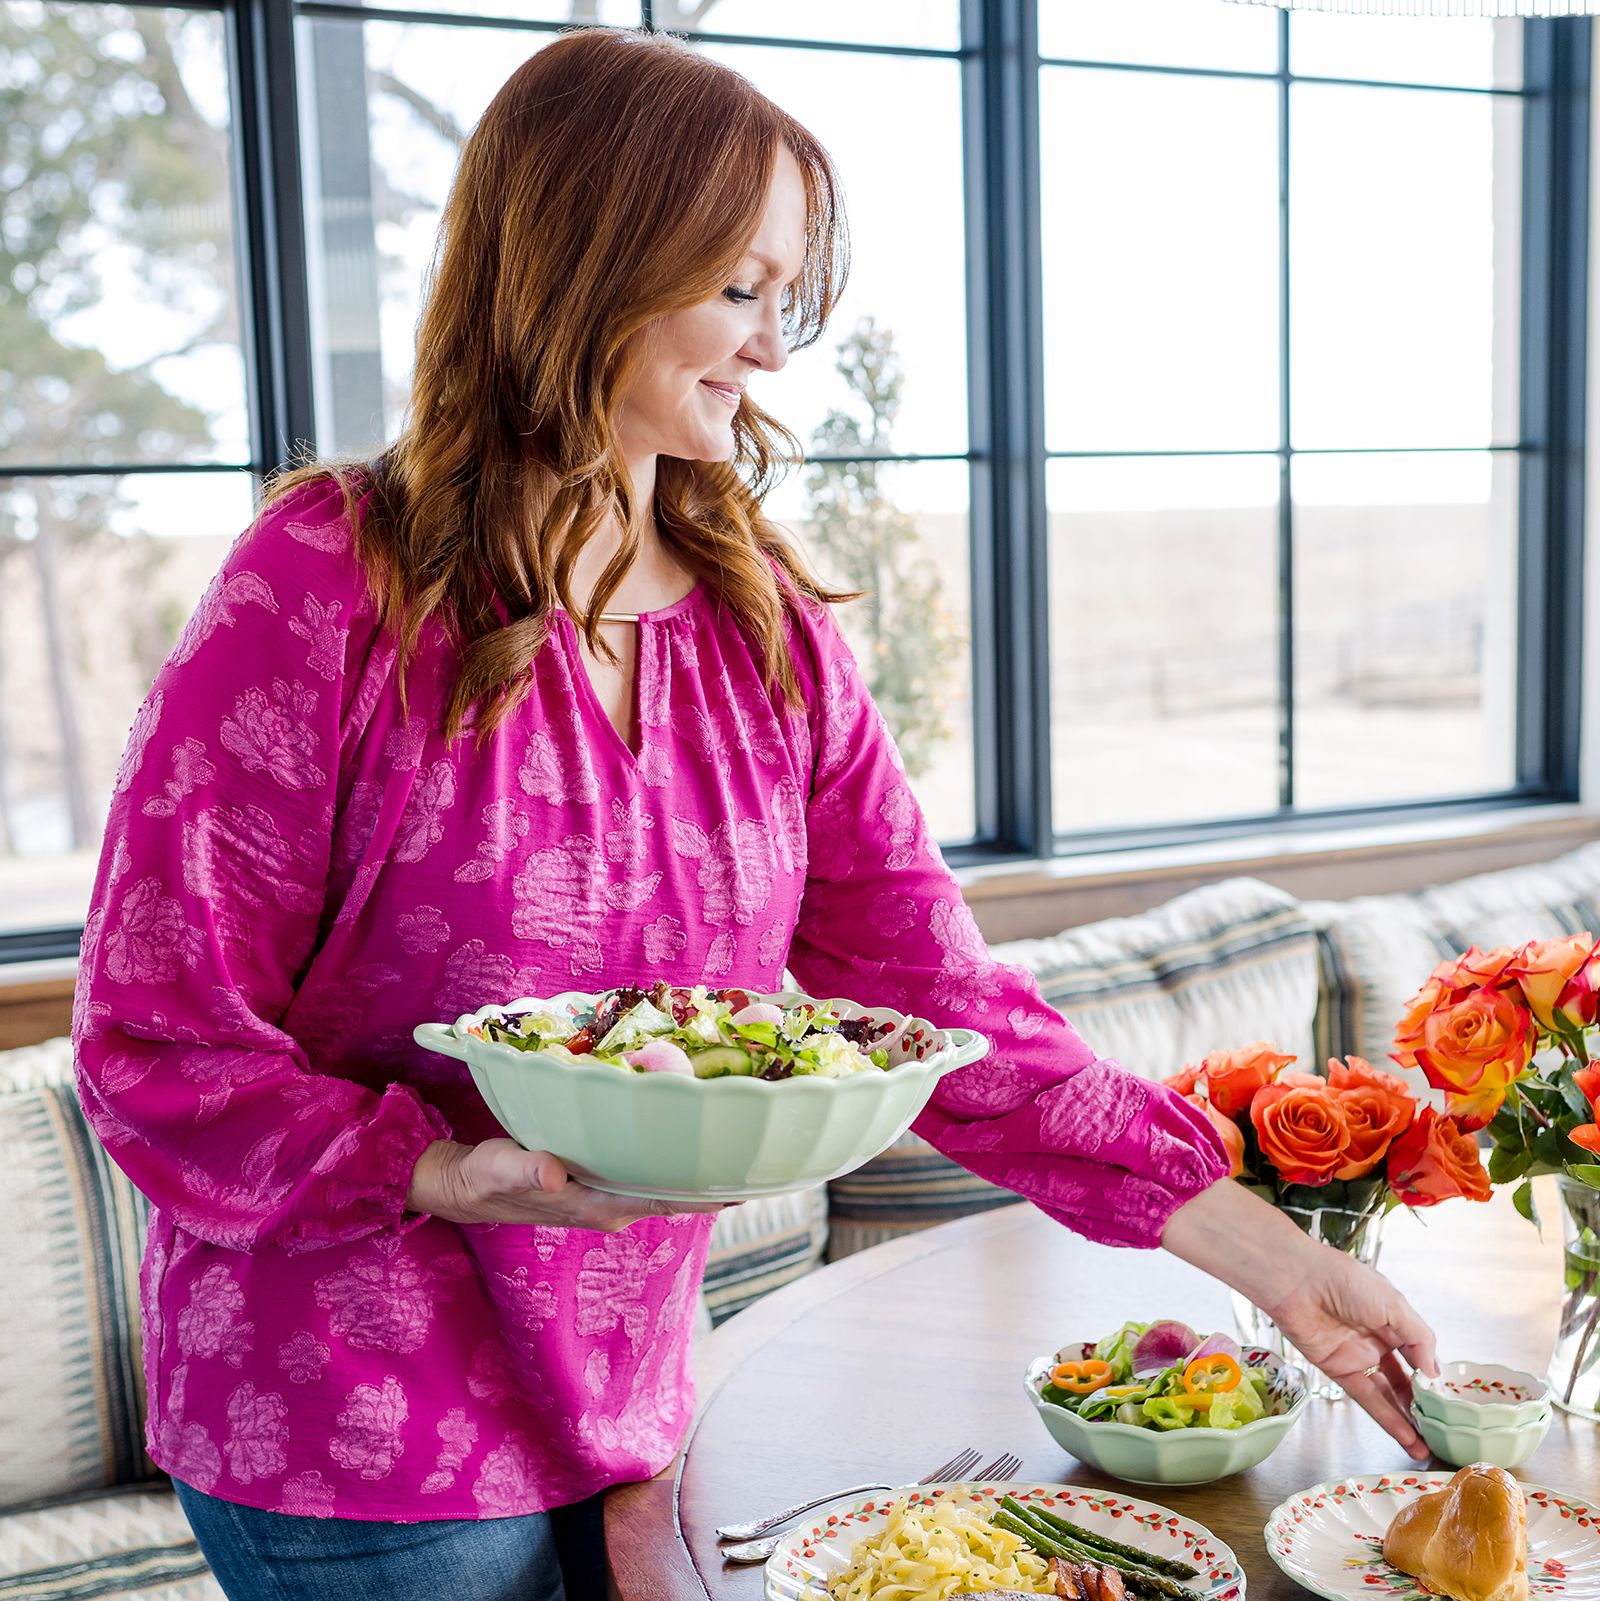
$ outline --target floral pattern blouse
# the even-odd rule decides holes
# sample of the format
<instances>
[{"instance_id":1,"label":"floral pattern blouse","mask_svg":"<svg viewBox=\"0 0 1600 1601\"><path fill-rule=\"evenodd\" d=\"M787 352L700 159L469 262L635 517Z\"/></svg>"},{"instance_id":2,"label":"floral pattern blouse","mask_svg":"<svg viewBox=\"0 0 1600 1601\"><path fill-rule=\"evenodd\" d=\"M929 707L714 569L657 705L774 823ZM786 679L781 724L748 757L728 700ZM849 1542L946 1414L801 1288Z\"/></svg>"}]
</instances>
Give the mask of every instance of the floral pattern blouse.
<instances>
[{"instance_id":1,"label":"floral pattern blouse","mask_svg":"<svg viewBox=\"0 0 1600 1601\"><path fill-rule=\"evenodd\" d=\"M692 1413L691 1335L712 1217L649 1218L619 1232L455 1223L405 1210L415 1160L436 1139L473 1143L502 1133L462 1065L414 1045L413 1025L511 998L658 980L778 987L786 965L803 988L984 1030L991 1056L944 1079L914 1128L958 1161L1096 1240L1151 1247L1173 1209L1227 1172L1223 1147L1204 1116L1170 1091L1097 1057L1022 971L993 962L913 798L887 730L827 607L803 602L788 627L805 706L793 713L766 687L748 639L704 588L639 619L636 751L606 718L563 612L529 671L530 694L484 745L440 732L457 658L441 627L425 628L402 715L392 642L380 635L336 488L313 483L272 505L237 541L140 708L118 773L83 943L74 1028L80 1101L111 1156L152 1204L141 1286L149 1453L169 1474L227 1501L294 1514L403 1521L524 1515L655 1473L672 1459Z\"/></svg>"}]
</instances>

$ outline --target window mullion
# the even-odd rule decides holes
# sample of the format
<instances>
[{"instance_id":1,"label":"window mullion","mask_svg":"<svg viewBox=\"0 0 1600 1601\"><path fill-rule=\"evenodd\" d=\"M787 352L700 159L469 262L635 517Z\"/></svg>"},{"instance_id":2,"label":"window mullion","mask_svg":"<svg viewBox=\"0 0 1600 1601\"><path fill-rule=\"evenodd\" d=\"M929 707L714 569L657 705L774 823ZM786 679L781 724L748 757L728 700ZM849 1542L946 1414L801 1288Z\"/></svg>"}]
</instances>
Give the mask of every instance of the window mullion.
<instances>
[{"instance_id":1,"label":"window mullion","mask_svg":"<svg viewBox=\"0 0 1600 1601\"><path fill-rule=\"evenodd\" d=\"M1569 800L1579 794L1586 384L1589 97L1592 26L1586 18L1524 24L1525 85L1521 414L1522 452L1518 577L1517 787Z\"/></svg>"},{"instance_id":2,"label":"window mullion","mask_svg":"<svg viewBox=\"0 0 1600 1601\"><path fill-rule=\"evenodd\" d=\"M311 371L311 344L300 160L292 0L235 0L229 8L230 48L239 135L236 167L247 359L252 413L252 451L258 471L267 472L290 461L298 444L315 440Z\"/></svg>"},{"instance_id":3,"label":"window mullion","mask_svg":"<svg viewBox=\"0 0 1600 1601\"><path fill-rule=\"evenodd\" d=\"M963 0L964 89L971 370L973 633L978 833L1003 852L1042 857L1053 852L1050 765L1047 549L1043 409L1037 23L1032 0Z\"/></svg>"},{"instance_id":4,"label":"window mullion","mask_svg":"<svg viewBox=\"0 0 1600 1601\"><path fill-rule=\"evenodd\" d=\"M1290 14L1286 9L1277 19L1278 41L1279 136L1278 157L1279 209L1279 332L1280 468L1279 509L1279 685L1278 798L1280 809L1288 813L1295 804L1295 628L1293 458L1292 454L1291 231L1290 153L1291 149Z\"/></svg>"}]
</instances>

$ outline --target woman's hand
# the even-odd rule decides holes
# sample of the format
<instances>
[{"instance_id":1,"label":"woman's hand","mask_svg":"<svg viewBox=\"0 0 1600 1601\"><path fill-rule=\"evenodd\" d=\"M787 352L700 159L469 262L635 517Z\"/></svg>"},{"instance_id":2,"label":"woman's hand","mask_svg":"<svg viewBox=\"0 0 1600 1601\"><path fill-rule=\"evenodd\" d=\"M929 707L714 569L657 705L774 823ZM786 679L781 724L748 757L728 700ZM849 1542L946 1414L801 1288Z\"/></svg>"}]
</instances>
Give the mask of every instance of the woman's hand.
<instances>
[{"instance_id":1,"label":"woman's hand","mask_svg":"<svg viewBox=\"0 0 1600 1601\"><path fill-rule=\"evenodd\" d=\"M1410 1379L1400 1357L1432 1376L1438 1373L1434 1334L1401 1294L1381 1275L1350 1257L1310 1239L1277 1209L1231 1180L1223 1178L1173 1212L1161 1237L1164 1248L1234 1287L1269 1314L1306 1357L1337 1382L1418 1461L1431 1455L1409 1418Z\"/></svg>"},{"instance_id":2,"label":"woman's hand","mask_svg":"<svg viewBox=\"0 0 1600 1601\"><path fill-rule=\"evenodd\" d=\"M681 1212L718 1212L725 1203L680 1203L611 1195L571 1179L560 1160L547 1152L530 1152L509 1138L498 1137L470 1146L443 1139L428 1145L417 1162L407 1200L407 1211L431 1214L456 1223L502 1222L615 1232L642 1218Z\"/></svg>"},{"instance_id":3,"label":"woman's hand","mask_svg":"<svg viewBox=\"0 0 1600 1601\"><path fill-rule=\"evenodd\" d=\"M1305 1356L1339 1384L1419 1461L1431 1454L1409 1418L1411 1392L1409 1374L1399 1357L1431 1374L1438 1372L1434 1334L1401 1294L1382 1275L1341 1252L1317 1244L1304 1277L1273 1304L1262 1306Z\"/></svg>"}]
</instances>

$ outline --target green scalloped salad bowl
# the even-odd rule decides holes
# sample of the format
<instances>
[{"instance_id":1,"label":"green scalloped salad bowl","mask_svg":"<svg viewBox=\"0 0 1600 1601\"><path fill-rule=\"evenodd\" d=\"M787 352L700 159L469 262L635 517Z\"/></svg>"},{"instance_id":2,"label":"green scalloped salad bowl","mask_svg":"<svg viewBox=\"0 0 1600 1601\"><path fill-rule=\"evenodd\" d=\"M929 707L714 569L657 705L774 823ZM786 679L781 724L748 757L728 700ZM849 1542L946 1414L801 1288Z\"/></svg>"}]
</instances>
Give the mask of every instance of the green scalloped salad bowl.
<instances>
[{"instance_id":1,"label":"green scalloped salad bowl","mask_svg":"<svg viewBox=\"0 0 1600 1601\"><path fill-rule=\"evenodd\" d=\"M1040 1357L1030 1364L1024 1379L1025 1389L1053 1439L1073 1456L1115 1478L1143 1485L1186 1485L1212 1482L1259 1464L1274 1451L1305 1410L1309 1396L1303 1373L1257 1347L1246 1351L1251 1362L1280 1367L1291 1402L1285 1411L1233 1429L1189 1428L1161 1431L1110 1421L1085 1421L1068 1408L1043 1400L1039 1387L1056 1358Z\"/></svg>"},{"instance_id":2,"label":"green scalloped salad bowl","mask_svg":"<svg viewBox=\"0 0 1600 1601\"><path fill-rule=\"evenodd\" d=\"M640 1073L602 1062L584 1063L485 1039L478 1032L486 1019L531 1008L576 1009L596 1000L592 993L566 992L546 1000L524 998L461 1015L453 1024L427 1023L413 1029L416 1043L466 1063L484 1100L509 1135L530 1150L550 1150L581 1182L612 1193L666 1200L743 1200L806 1188L854 1170L895 1142L925 1107L940 1077L978 1060L989 1050L986 1036L966 1028L939 1029L898 1012L835 1000L839 1015L912 1026L889 1050L891 1067L837 1078L802 1076L771 1082L741 1075L702 1079L666 1073ZM750 999L782 1006L821 1002L795 991L750 993Z\"/></svg>"}]
</instances>

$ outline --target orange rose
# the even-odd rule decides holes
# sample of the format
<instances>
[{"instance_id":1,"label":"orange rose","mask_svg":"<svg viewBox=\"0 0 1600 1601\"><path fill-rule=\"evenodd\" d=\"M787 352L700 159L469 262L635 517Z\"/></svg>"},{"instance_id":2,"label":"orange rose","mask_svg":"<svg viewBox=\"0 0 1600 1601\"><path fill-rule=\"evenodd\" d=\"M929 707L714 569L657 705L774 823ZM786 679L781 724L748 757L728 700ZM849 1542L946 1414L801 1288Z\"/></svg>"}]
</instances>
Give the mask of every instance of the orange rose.
<instances>
[{"instance_id":1,"label":"orange rose","mask_svg":"<svg viewBox=\"0 0 1600 1601\"><path fill-rule=\"evenodd\" d=\"M1178 1073L1162 1080L1163 1084L1173 1089L1178 1093L1187 1097L1192 1096L1200 1070L1192 1064L1186 1064Z\"/></svg>"},{"instance_id":2,"label":"orange rose","mask_svg":"<svg viewBox=\"0 0 1600 1601\"><path fill-rule=\"evenodd\" d=\"M1326 1081L1322 1076L1310 1071L1291 1069L1286 1069L1279 1072L1272 1081L1276 1085L1295 1086L1317 1089L1326 1088Z\"/></svg>"},{"instance_id":3,"label":"orange rose","mask_svg":"<svg viewBox=\"0 0 1600 1601\"><path fill-rule=\"evenodd\" d=\"M1461 989L1492 987L1502 987L1515 980L1506 972L1519 954L1508 946L1498 947L1486 954L1474 945L1453 964L1441 964L1441 969L1436 969L1446 988Z\"/></svg>"},{"instance_id":4,"label":"orange rose","mask_svg":"<svg viewBox=\"0 0 1600 1601\"><path fill-rule=\"evenodd\" d=\"M1416 1099L1409 1085L1398 1076L1376 1068L1363 1058L1351 1055L1342 1060L1330 1059L1328 1065L1330 1087L1336 1092L1361 1087L1372 1088L1381 1092L1396 1105L1404 1108L1408 1119L1415 1115Z\"/></svg>"},{"instance_id":5,"label":"orange rose","mask_svg":"<svg viewBox=\"0 0 1600 1601\"><path fill-rule=\"evenodd\" d=\"M1600 946L1597 946L1573 974L1561 991L1555 1006L1555 1018L1558 1023L1580 1030L1594 1026L1600 1018Z\"/></svg>"},{"instance_id":6,"label":"orange rose","mask_svg":"<svg viewBox=\"0 0 1600 1601\"><path fill-rule=\"evenodd\" d=\"M1424 1026L1437 1007L1447 1002L1454 992L1445 982L1445 976L1454 970L1452 964L1440 964L1418 992L1407 1003L1407 1010L1397 1026L1394 1051L1390 1058L1406 1068L1418 1067L1415 1050L1422 1040Z\"/></svg>"},{"instance_id":7,"label":"orange rose","mask_svg":"<svg viewBox=\"0 0 1600 1601\"><path fill-rule=\"evenodd\" d=\"M1588 1066L1574 1073L1574 1082L1589 1102L1592 1121L1571 1130L1568 1137L1585 1150L1600 1157L1600 1067Z\"/></svg>"},{"instance_id":8,"label":"orange rose","mask_svg":"<svg viewBox=\"0 0 1600 1601\"><path fill-rule=\"evenodd\" d=\"M1568 982L1594 952L1596 945L1594 934L1584 932L1562 938L1530 942L1521 949L1506 973L1515 980L1534 1015L1547 1032L1553 1025L1553 1015L1561 994Z\"/></svg>"},{"instance_id":9,"label":"orange rose","mask_svg":"<svg viewBox=\"0 0 1600 1601\"><path fill-rule=\"evenodd\" d=\"M1201 1075L1205 1081L1208 1100L1225 1116L1232 1117L1244 1111L1257 1093L1268 1085L1280 1069L1297 1059L1293 1054L1282 1052L1266 1041L1259 1041L1233 1051L1215 1051L1205 1057L1201 1066Z\"/></svg>"},{"instance_id":10,"label":"orange rose","mask_svg":"<svg viewBox=\"0 0 1600 1601\"><path fill-rule=\"evenodd\" d=\"M1413 1207L1429 1206L1457 1197L1487 1202L1492 1192L1489 1177L1482 1164L1476 1142L1450 1119L1440 1117L1432 1107L1423 1107L1410 1128L1392 1143L1388 1153L1387 1172L1389 1183L1403 1203Z\"/></svg>"},{"instance_id":11,"label":"orange rose","mask_svg":"<svg viewBox=\"0 0 1600 1601\"><path fill-rule=\"evenodd\" d=\"M1409 1127L1416 1113L1416 1102L1404 1082L1396 1077L1373 1069L1364 1059L1352 1056L1342 1063L1334 1059L1329 1062L1331 1092L1344 1112L1351 1137L1345 1163L1335 1173L1335 1179L1344 1180L1365 1176L1381 1163L1393 1139Z\"/></svg>"},{"instance_id":12,"label":"orange rose","mask_svg":"<svg viewBox=\"0 0 1600 1601\"><path fill-rule=\"evenodd\" d=\"M1324 1083L1315 1089L1306 1086L1273 1084L1261 1090L1250 1103L1250 1115L1262 1154L1277 1169L1285 1182L1316 1186L1328 1183L1346 1160L1351 1134L1343 1110Z\"/></svg>"},{"instance_id":13,"label":"orange rose","mask_svg":"<svg viewBox=\"0 0 1600 1601\"><path fill-rule=\"evenodd\" d=\"M1420 1042L1415 1046L1415 1059L1430 1084L1446 1092L1446 1112L1469 1131L1485 1126L1498 1110L1510 1083L1528 1066L1537 1041L1530 1014L1507 992L1482 989L1466 993L1453 1004L1436 1009L1424 1021Z\"/></svg>"},{"instance_id":14,"label":"orange rose","mask_svg":"<svg viewBox=\"0 0 1600 1601\"><path fill-rule=\"evenodd\" d=\"M1244 1171L1244 1143L1241 1130L1233 1120L1224 1116L1211 1104L1197 1095L1187 1094L1184 1098L1206 1114L1221 1137L1229 1158L1230 1164L1228 1178L1237 1177Z\"/></svg>"}]
</instances>

